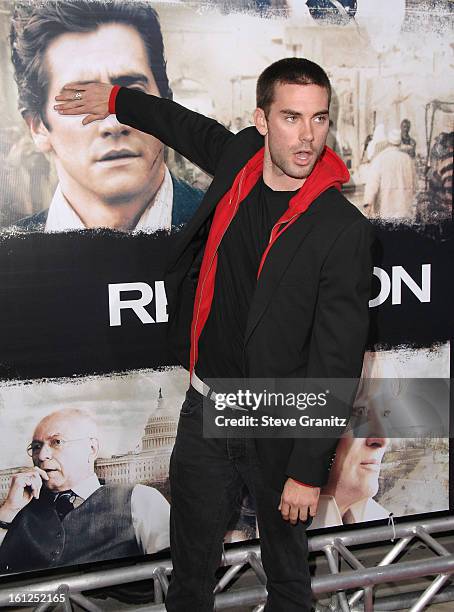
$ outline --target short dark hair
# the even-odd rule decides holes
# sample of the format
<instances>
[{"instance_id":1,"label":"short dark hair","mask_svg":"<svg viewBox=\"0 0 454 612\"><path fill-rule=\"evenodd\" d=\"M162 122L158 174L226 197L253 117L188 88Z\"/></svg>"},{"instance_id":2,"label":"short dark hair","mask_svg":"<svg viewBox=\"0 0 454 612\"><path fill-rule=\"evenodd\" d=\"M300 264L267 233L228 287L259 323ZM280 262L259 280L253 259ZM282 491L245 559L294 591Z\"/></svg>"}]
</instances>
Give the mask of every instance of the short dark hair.
<instances>
[{"instance_id":1,"label":"short dark hair","mask_svg":"<svg viewBox=\"0 0 454 612\"><path fill-rule=\"evenodd\" d=\"M317 64L307 59L293 57L279 60L267 67L260 75L257 82L256 93L257 108L261 108L267 115L273 102L275 87L276 84L299 84L303 85L314 84L326 89L328 96L328 104L331 99L331 85L328 77L325 71Z\"/></svg>"},{"instance_id":2,"label":"short dark hair","mask_svg":"<svg viewBox=\"0 0 454 612\"><path fill-rule=\"evenodd\" d=\"M139 33L145 45L149 63L161 96L167 98L173 98L167 75L162 35L158 16L155 10L147 2L139 2L111 0L43 0L32 3L28 0L20 1L15 6L11 24L10 36L11 54L19 96L19 109L22 114L40 115L45 123L45 107L48 95L49 79L44 56L48 46L57 37L63 34L77 32L87 33L95 31L104 24L117 23L133 26Z\"/></svg>"}]
</instances>

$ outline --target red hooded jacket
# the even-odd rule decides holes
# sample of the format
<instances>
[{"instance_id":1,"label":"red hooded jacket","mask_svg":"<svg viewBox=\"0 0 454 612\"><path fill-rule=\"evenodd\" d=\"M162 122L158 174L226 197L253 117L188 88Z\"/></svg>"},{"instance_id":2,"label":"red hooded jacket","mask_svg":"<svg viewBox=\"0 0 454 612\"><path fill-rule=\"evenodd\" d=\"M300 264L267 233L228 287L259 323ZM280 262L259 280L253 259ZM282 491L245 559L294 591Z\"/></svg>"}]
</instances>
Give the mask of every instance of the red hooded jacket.
<instances>
[{"instance_id":1,"label":"red hooded jacket","mask_svg":"<svg viewBox=\"0 0 454 612\"><path fill-rule=\"evenodd\" d=\"M242 202L250 192L263 172L264 147L256 153L238 173L231 188L218 203L208 237L197 285L191 328L190 373L193 372L198 356L198 340L210 313L214 292L218 249L224 235ZM329 147L325 147L321 156L301 188L290 200L288 208L272 228L268 245L262 256L257 275L258 279L268 254L281 234L302 214L321 193L331 187L341 188L342 184L348 182L350 175L344 163Z\"/></svg>"}]
</instances>

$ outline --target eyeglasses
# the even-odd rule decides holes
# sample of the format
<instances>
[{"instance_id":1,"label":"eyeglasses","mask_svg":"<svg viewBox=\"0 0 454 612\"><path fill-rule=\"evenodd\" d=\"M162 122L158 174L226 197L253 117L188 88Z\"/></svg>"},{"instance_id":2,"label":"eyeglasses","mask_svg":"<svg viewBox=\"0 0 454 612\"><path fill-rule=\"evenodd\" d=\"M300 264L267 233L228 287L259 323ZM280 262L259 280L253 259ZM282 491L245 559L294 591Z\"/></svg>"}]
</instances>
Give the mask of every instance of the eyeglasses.
<instances>
[{"instance_id":1,"label":"eyeglasses","mask_svg":"<svg viewBox=\"0 0 454 612\"><path fill-rule=\"evenodd\" d=\"M62 438L57 437L53 437L44 442L36 440L31 442L27 448L27 454L31 457L39 453L42 449L45 444L53 451L59 451L63 449L66 445L75 442L85 440L92 440L95 438L89 437L84 437L75 439L71 439L67 440Z\"/></svg>"}]
</instances>

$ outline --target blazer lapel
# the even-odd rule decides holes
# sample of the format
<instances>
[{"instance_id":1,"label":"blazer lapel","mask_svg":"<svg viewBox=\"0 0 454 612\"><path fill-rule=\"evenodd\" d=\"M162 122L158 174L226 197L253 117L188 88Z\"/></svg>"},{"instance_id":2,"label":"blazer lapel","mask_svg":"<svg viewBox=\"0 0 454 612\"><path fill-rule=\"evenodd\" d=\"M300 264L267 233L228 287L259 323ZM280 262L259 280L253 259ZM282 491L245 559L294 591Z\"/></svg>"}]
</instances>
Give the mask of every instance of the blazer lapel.
<instances>
[{"instance_id":1,"label":"blazer lapel","mask_svg":"<svg viewBox=\"0 0 454 612\"><path fill-rule=\"evenodd\" d=\"M259 134L255 127L248 127L237 134L233 140L230 150L223 158L220 163L227 171L220 169L216 173L216 177L212 182L204 196L200 205L191 219L176 237L168 270L171 271L177 265L180 258L201 228L206 222L223 196L231 187L236 175L247 162L263 145L263 138Z\"/></svg>"},{"instance_id":2,"label":"blazer lapel","mask_svg":"<svg viewBox=\"0 0 454 612\"><path fill-rule=\"evenodd\" d=\"M317 207L315 201L309 209L298 218L278 239L270 250L263 266L261 274L257 282L248 315L245 337L246 344L263 315L287 268L303 242L313 229L316 219Z\"/></svg>"}]
</instances>

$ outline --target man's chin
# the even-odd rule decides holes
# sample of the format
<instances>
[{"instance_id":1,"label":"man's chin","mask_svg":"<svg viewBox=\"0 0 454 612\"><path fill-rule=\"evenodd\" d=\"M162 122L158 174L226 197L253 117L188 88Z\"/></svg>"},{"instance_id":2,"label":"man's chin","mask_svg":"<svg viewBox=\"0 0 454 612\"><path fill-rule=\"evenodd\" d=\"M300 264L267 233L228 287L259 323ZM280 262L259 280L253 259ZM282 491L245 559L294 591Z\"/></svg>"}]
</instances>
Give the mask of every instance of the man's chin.
<instances>
[{"instance_id":1,"label":"man's chin","mask_svg":"<svg viewBox=\"0 0 454 612\"><path fill-rule=\"evenodd\" d=\"M50 480L44 481L43 482L44 486L49 490L52 491L56 491L63 488L64 482L62 475L56 475L58 474L53 475L53 473L48 473L49 479Z\"/></svg>"},{"instance_id":2,"label":"man's chin","mask_svg":"<svg viewBox=\"0 0 454 612\"><path fill-rule=\"evenodd\" d=\"M315 163L311 164L306 166L300 166L293 164L288 168L288 172L285 173L292 178L297 179L307 179L314 169Z\"/></svg>"},{"instance_id":3,"label":"man's chin","mask_svg":"<svg viewBox=\"0 0 454 612\"><path fill-rule=\"evenodd\" d=\"M292 163L286 163L278 166L285 176L292 179L299 180L303 180L307 178L311 173L315 165L315 163L306 166L302 166Z\"/></svg>"},{"instance_id":4,"label":"man's chin","mask_svg":"<svg viewBox=\"0 0 454 612\"><path fill-rule=\"evenodd\" d=\"M369 498L373 497L377 494L379 486L378 485L378 481L379 480L375 479L367 482L363 482L363 486L361 488L361 497L364 498Z\"/></svg>"},{"instance_id":5,"label":"man's chin","mask_svg":"<svg viewBox=\"0 0 454 612\"><path fill-rule=\"evenodd\" d=\"M112 206L121 206L130 204L132 200L142 199L148 203L150 199L150 197L147 190L137 190L137 184L125 185L124 184L120 185L116 189L114 183L109 183L109 191L104 192L103 194L99 194L106 203ZM147 184L147 189L150 187Z\"/></svg>"}]
</instances>

